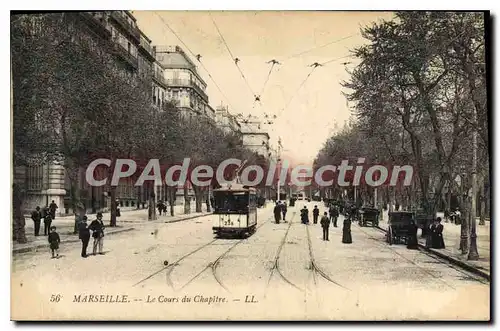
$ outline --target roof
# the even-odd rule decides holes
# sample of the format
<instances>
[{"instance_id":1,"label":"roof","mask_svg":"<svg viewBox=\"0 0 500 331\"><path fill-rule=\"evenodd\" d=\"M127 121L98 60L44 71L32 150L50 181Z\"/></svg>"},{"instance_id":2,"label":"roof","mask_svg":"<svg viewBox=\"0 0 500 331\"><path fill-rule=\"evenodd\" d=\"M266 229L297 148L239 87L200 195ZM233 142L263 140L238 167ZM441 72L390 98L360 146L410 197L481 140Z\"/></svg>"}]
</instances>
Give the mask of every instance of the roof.
<instances>
[{"instance_id":1,"label":"roof","mask_svg":"<svg viewBox=\"0 0 500 331\"><path fill-rule=\"evenodd\" d=\"M227 191L242 192L255 192L255 189L250 187L245 187L244 185L237 183L231 183L227 184L222 184L221 187L222 188L214 189L214 192Z\"/></svg>"}]
</instances>

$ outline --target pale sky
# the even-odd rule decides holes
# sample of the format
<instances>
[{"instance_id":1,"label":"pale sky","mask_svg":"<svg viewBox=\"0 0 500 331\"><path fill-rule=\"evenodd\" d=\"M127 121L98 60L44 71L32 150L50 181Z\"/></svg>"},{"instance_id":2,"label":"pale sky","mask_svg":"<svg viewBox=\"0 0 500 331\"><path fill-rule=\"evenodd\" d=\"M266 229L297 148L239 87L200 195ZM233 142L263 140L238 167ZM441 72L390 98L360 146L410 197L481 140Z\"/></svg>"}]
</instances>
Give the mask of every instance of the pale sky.
<instances>
[{"instance_id":1,"label":"pale sky","mask_svg":"<svg viewBox=\"0 0 500 331\"><path fill-rule=\"evenodd\" d=\"M325 141L335 130L336 124L339 130L350 115L340 82L349 78L344 62L352 62L346 66L352 68L354 61L348 58L338 59L315 69L300 90L300 85L311 71L309 65L315 62L322 63L349 55L349 50L366 42L360 35L360 28L373 22L391 18L394 14L387 12L279 12L275 11L261 12L244 11L236 12L225 12L181 11L133 11L140 28L152 41L153 45L180 45L198 67L198 71L207 83L207 93L214 108L222 103L230 106L230 113L259 116L264 120L264 114L279 116L274 123L266 126L271 139L271 144L274 148L280 136L284 150L283 155L293 163L312 164L313 160ZM158 14L172 28L193 53L202 55L201 61L227 98L223 96L203 67L161 20ZM246 78L248 85L242 77L218 33L212 19L216 22L234 57L241 59L238 64ZM273 59L278 60L282 65L275 66L262 94L262 88L272 64L265 63ZM311 49L347 37L339 42L298 55ZM261 103L255 103L251 90L261 97Z\"/></svg>"}]
</instances>

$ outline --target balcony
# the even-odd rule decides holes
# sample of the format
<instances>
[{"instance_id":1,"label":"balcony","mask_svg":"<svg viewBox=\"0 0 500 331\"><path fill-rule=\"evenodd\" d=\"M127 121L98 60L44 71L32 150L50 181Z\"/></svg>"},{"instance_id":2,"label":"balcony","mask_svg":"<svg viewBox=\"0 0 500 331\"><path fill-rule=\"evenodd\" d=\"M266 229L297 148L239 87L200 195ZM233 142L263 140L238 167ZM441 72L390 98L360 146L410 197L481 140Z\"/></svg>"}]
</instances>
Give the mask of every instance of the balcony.
<instances>
[{"instance_id":1,"label":"balcony","mask_svg":"<svg viewBox=\"0 0 500 331\"><path fill-rule=\"evenodd\" d=\"M155 53L149 41L142 35L140 37L139 51L142 51L143 54L148 57L149 60L154 62L155 60Z\"/></svg>"},{"instance_id":2,"label":"balcony","mask_svg":"<svg viewBox=\"0 0 500 331\"><path fill-rule=\"evenodd\" d=\"M157 71L153 71L153 78L156 82L162 86L162 87L167 88L167 84L162 73Z\"/></svg>"},{"instance_id":3,"label":"balcony","mask_svg":"<svg viewBox=\"0 0 500 331\"><path fill-rule=\"evenodd\" d=\"M192 88L201 96L204 101L208 103L208 95L198 86L192 81L188 79L167 79L166 82L169 87L188 87Z\"/></svg>"},{"instance_id":4,"label":"balcony","mask_svg":"<svg viewBox=\"0 0 500 331\"><path fill-rule=\"evenodd\" d=\"M141 35L140 31L138 27L131 24L130 24L125 16L128 15L123 11L112 11L110 17L121 26L124 31L125 31L133 38L138 42L140 42L141 36Z\"/></svg>"},{"instance_id":5,"label":"balcony","mask_svg":"<svg viewBox=\"0 0 500 331\"><path fill-rule=\"evenodd\" d=\"M81 12L80 14L90 28L101 36L108 40L111 36L111 32L108 27L107 16L106 12Z\"/></svg>"},{"instance_id":6,"label":"balcony","mask_svg":"<svg viewBox=\"0 0 500 331\"><path fill-rule=\"evenodd\" d=\"M137 71L138 67L138 59L130 53L122 46L117 42L114 42L114 48L115 54L116 54L130 66Z\"/></svg>"}]
</instances>

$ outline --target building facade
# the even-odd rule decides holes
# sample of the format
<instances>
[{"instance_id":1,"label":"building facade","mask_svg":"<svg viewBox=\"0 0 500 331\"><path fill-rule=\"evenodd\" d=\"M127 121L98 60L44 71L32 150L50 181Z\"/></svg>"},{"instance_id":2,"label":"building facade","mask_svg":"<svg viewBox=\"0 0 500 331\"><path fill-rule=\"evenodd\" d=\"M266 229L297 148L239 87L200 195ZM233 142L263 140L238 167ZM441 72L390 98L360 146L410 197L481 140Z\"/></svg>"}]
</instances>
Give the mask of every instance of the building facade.
<instances>
[{"instance_id":1,"label":"building facade","mask_svg":"<svg viewBox=\"0 0 500 331\"><path fill-rule=\"evenodd\" d=\"M218 127L222 129L226 134L233 134L241 136L241 125L238 121L236 117L230 113L227 106L220 105L216 108L215 112L215 116Z\"/></svg>"},{"instance_id":2,"label":"building facade","mask_svg":"<svg viewBox=\"0 0 500 331\"><path fill-rule=\"evenodd\" d=\"M249 149L266 158L270 158L270 146L269 142L270 138L269 134L264 130L262 122L258 119L254 117L250 117L242 121L241 126L241 133L243 144L243 146Z\"/></svg>"},{"instance_id":3,"label":"building facade","mask_svg":"<svg viewBox=\"0 0 500 331\"><path fill-rule=\"evenodd\" d=\"M133 15L128 11L107 11L105 12L82 12L73 14L77 36L76 41L80 38L90 42L93 47L100 47L107 44L114 57L114 63L119 73L129 77L140 78L145 84L163 86L163 97L160 92L161 100L165 100L166 93L164 80L155 80L153 73L159 71L159 76L163 77L162 69L157 69L154 52L151 41L145 34L141 32ZM46 165L17 167L14 171L14 182L21 186L26 193L24 202L26 211L32 210L37 206L44 207L54 200L59 207L58 214L72 213L71 207L71 188L68 176L61 162L52 162ZM80 169L78 179L81 199L89 213L109 208L110 203L106 187L91 187L86 183L84 169ZM138 199L138 195L143 193L136 189L131 181L122 181L117 188L117 197L122 205L132 206Z\"/></svg>"},{"instance_id":4,"label":"building facade","mask_svg":"<svg viewBox=\"0 0 500 331\"><path fill-rule=\"evenodd\" d=\"M196 66L185 52L178 46L156 46L155 51L157 60L164 69L164 78L167 86L166 91L166 99L174 103L182 111L184 116L192 117L196 115L204 115L210 118L214 118L214 112L209 103L209 99L206 90L207 85L198 72Z\"/></svg>"}]
</instances>

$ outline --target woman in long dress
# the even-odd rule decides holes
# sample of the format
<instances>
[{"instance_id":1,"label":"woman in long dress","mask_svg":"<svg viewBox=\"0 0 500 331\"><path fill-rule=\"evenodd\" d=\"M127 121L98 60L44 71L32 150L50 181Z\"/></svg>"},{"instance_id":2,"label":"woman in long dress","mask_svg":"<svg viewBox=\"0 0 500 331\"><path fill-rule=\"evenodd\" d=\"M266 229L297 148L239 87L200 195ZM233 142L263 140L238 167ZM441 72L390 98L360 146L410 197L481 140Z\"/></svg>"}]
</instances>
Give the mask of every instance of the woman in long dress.
<instances>
[{"instance_id":1,"label":"woman in long dress","mask_svg":"<svg viewBox=\"0 0 500 331\"><path fill-rule=\"evenodd\" d=\"M433 239L433 233L435 229L436 226L435 221L428 227L427 231L425 238L426 236L426 242L425 244L426 248L431 248L433 243L431 242L433 242L432 237Z\"/></svg>"},{"instance_id":2,"label":"woman in long dress","mask_svg":"<svg viewBox=\"0 0 500 331\"><path fill-rule=\"evenodd\" d=\"M350 218L345 217L343 224L343 230L342 243L346 244L350 244L352 243L351 228L351 222Z\"/></svg>"},{"instance_id":3,"label":"woman in long dress","mask_svg":"<svg viewBox=\"0 0 500 331\"><path fill-rule=\"evenodd\" d=\"M432 232L432 248L437 249L444 249L445 247L443 236L442 234L444 227L441 223L441 219L439 216L436 220L435 228Z\"/></svg>"},{"instance_id":4,"label":"woman in long dress","mask_svg":"<svg viewBox=\"0 0 500 331\"><path fill-rule=\"evenodd\" d=\"M414 221L412 220L410 223L409 229L408 230L407 249L418 249L418 242L417 235L418 227L416 226Z\"/></svg>"}]
</instances>

